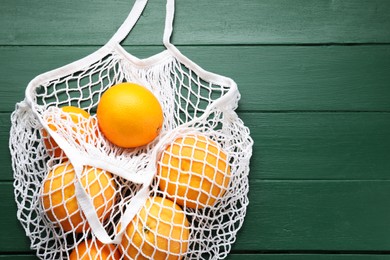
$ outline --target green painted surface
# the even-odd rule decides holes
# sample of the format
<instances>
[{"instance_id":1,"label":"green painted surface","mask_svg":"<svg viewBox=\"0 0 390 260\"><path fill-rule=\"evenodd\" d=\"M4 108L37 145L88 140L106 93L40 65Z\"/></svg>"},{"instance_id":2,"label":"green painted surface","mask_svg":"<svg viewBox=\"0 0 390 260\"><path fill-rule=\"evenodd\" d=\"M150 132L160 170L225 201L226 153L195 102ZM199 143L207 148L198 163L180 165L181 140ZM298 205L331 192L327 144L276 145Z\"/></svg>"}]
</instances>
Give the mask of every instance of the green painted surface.
<instances>
[{"instance_id":1,"label":"green painted surface","mask_svg":"<svg viewBox=\"0 0 390 260\"><path fill-rule=\"evenodd\" d=\"M237 254L233 254L226 258L228 260L318 260L359 260L386 260L390 259L390 256L384 255L372 255L364 254L366 255L358 254L343 255L333 254L277 254L273 255L259 254L242 254L244 255Z\"/></svg>"},{"instance_id":2,"label":"green painted surface","mask_svg":"<svg viewBox=\"0 0 390 260\"><path fill-rule=\"evenodd\" d=\"M389 198L390 181L268 181L251 178L249 195L250 203L244 224L237 237L233 250L244 251L248 250L252 251L315 250L327 250L331 251L342 250L352 251L357 249L366 251L377 250L390 250L390 236L388 235L390 227L390 215ZM0 186L0 195L4 200L3 205L4 211L0 216L0 223L4 223L3 236L0 237L0 252L28 251L29 247L22 229L16 219L16 206L12 196L12 184L3 182Z\"/></svg>"},{"instance_id":3,"label":"green painted surface","mask_svg":"<svg viewBox=\"0 0 390 260\"><path fill-rule=\"evenodd\" d=\"M13 187L12 183L6 182L8 183L0 183L0 194L2 210L0 216L0 223L2 223L3 227L1 230L0 243L0 252L19 252L17 251L25 252L30 250L30 241L26 236L24 231L20 223L17 219L17 208L14 196Z\"/></svg>"},{"instance_id":4,"label":"green painted surface","mask_svg":"<svg viewBox=\"0 0 390 260\"><path fill-rule=\"evenodd\" d=\"M390 113L372 112L349 113L343 112L301 113L297 112L283 113L269 113L239 112L240 116L251 130L254 141L254 148L250 175L251 179L262 179L285 180L289 179L302 180L390 180L389 170L390 164ZM1 171L0 180L11 181L12 175L8 143L10 124L10 113L1 113L0 118L0 167Z\"/></svg>"},{"instance_id":5,"label":"green painted surface","mask_svg":"<svg viewBox=\"0 0 390 260\"><path fill-rule=\"evenodd\" d=\"M242 97L239 110L259 110L263 111L300 110L328 111L332 110L355 111L390 111L390 93L389 89L390 75L390 45L373 46L368 46L193 46L179 46L181 51L204 68L211 71L229 76L237 82ZM3 100L0 104L0 111L9 111L13 109L16 102L24 98L24 88L33 77L48 70L53 69L85 56L96 50L99 47L67 47L37 46L10 47L0 47L0 83L2 87L0 91ZM139 57L146 57L161 51L163 47L151 47L126 47L128 51Z\"/></svg>"},{"instance_id":6,"label":"green painted surface","mask_svg":"<svg viewBox=\"0 0 390 260\"><path fill-rule=\"evenodd\" d=\"M390 113L347 113L343 112L305 113L244 113L240 114L251 130L255 142L251 168L251 177L260 179L331 180L389 180L390 154Z\"/></svg>"},{"instance_id":7,"label":"green painted surface","mask_svg":"<svg viewBox=\"0 0 390 260\"><path fill-rule=\"evenodd\" d=\"M177 12L173 41L183 53L206 69L233 78L238 84L241 95L239 114L249 128L255 141L250 174L250 202L245 222L237 237L232 254L226 259L303 260L390 259L390 225L390 101L390 2L386 0L295 0L249 0L235 1L179 0L177 4ZM0 6L0 203L2 210L0 221L3 225L0 237L0 259L36 259L29 248L29 241L16 217L16 206L13 195L11 162L8 147L10 122L9 117L16 103L23 99L25 87L31 79L40 73L53 69L85 56L98 48L108 40L127 15L134 0L87 1L29 0L1 0ZM162 25L165 1L151 1L134 30L124 43L127 50L139 57L146 57L161 51Z\"/></svg>"},{"instance_id":8,"label":"green painted surface","mask_svg":"<svg viewBox=\"0 0 390 260\"><path fill-rule=\"evenodd\" d=\"M252 179L250 183L250 204L243 228L239 234L237 241L233 248L237 250L256 250L260 249L269 250L337 250L390 250L390 238L389 234L390 224L388 220L390 216L389 197L390 181L316 181L312 180L304 181L265 181Z\"/></svg>"},{"instance_id":9,"label":"green painted surface","mask_svg":"<svg viewBox=\"0 0 390 260\"><path fill-rule=\"evenodd\" d=\"M37 260L38 258L36 256L32 255L0 255L0 259L9 260Z\"/></svg>"},{"instance_id":10,"label":"green painted surface","mask_svg":"<svg viewBox=\"0 0 390 260\"><path fill-rule=\"evenodd\" d=\"M343 43L390 42L390 7L387 0L322 0L318 1L306 0L287 1L283 0L242 0L238 2L230 0L197 0L195 5L192 0L182 0L177 2L177 13L173 41L177 44L208 44L311 43ZM15 45L27 44L39 45L43 44L62 45L77 45L104 44L112 35L126 17L134 1L128 0L107 1L103 0L66 1L52 0L2 0L0 11L0 29L2 33L0 44ZM154 45L161 43L164 15L165 1L151 1L138 25L125 43L130 44Z\"/></svg>"}]
</instances>

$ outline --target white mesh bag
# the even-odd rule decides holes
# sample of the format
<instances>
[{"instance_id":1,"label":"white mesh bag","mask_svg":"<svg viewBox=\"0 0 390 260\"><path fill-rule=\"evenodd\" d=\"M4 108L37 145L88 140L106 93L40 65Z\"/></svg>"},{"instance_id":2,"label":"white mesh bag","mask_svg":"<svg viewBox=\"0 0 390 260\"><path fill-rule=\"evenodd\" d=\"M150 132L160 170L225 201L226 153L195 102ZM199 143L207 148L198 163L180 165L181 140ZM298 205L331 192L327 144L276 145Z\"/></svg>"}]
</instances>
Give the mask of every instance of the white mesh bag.
<instances>
[{"instance_id":1,"label":"white mesh bag","mask_svg":"<svg viewBox=\"0 0 390 260\"><path fill-rule=\"evenodd\" d=\"M170 42L174 13L174 0L168 0L163 43L167 49L147 59L139 59L125 51L120 44L136 23L148 0L136 0L128 17L113 37L102 47L87 57L36 77L27 86L25 99L17 105L11 117L10 148L14 173L14 188L17 207L17 216L31 241L31 247L41 259L219 259L227 256L245 217L247 204L249 163L253 143L248 130L235 112L240 96L234 80L205 71L186 57ZM96 109L102 94L111 87L121 82L132 82L143 86L150 90L158 100L162 107L164 119L161 131L154 140L146 145L134 148L121 148L113 144L101 133L96 115ZM65 106L75 106L85 111L87 115L64 111Z\"/></svg>"}]
</instances>

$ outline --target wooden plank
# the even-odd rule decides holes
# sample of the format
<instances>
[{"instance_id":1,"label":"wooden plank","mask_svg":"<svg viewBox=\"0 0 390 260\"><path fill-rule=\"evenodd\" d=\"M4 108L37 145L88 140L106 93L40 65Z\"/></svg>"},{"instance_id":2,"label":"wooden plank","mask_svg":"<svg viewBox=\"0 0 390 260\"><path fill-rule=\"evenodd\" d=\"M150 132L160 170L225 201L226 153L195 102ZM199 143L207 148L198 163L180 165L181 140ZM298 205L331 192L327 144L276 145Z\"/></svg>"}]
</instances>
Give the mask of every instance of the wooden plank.
<instances>
[{"instance_id":1,"label":"wooden plank","mask_svg":"<svg viewBox=\"0 0 390 260\"><path fill-rule=\"evenodd\" d=\"M237 83L242 96L239 107L241 111L255 110L260 111L308 110L312 111L331 111L335 110L350 111L390 111L390 89L388 85L390 81L390 45L382 46L331 46L325 47L299 46L182 46L179 50L206 69L233 78ZM87 55L97 49L97 47L49 47L45 46L37 47L27 46L23 47L0 47L0 94L3 98L0 104L0 111L7 112L14 110L15 103L23 99L25 89L29 81L39 74L66 64ZM143 58L162 51L163 47L128 47L129 52Z\"/></svg>"},{"instance_id":2,"label":"wooden plank","mask_svg":"<svg viewBox=\"0 0 390 260\"><path fill-rule=\"evenodd\" d=\"M253 156L251 162L251 174L252 178L271 179L322 179L345 180L362 180L389 179L390 159L390 113L271 113L243 113L239 114L251 131L251 135L254 140Z\"/></svg>"},{"instance_id":3,"label":"wooden plank","mask_svg":"<svg viewBox=\"0 0 390 260\"><path fill-rule=\"evenodd\" d=\"M251 135L254 140L253 155L251 162L251 178L260 179L290 179L364 180L375 180L380 179L389 180L390 154L390 113L239 113L251 131ZM12 180L12 175L8 145L10 122L8 113L2 113L0 117L0 180Z\"/></svg>"},{"instance_id":4,"label":"wooden plank","mask_svg":"<svg viewBox=\"0 0 390 260\"><path fill-rule=\"evenodd\" d=\"M237 241L233 246L233 251L243 252L247 250L254 251L272 251L295 250L304 251L308 250L331 251L347 250L374 251L390 251L389 221L390 215L390 181L264 181L251 179L249 197L250 202L244 224L237 237ZM16 208L13 196L13 186L9 183L0 183L0 194L2 199L3 211L0 215L0 221L4 224L0 241L0 252L29 252L28 242L20 225L16 219Z\"/></svg>"},{"instance_id":5,"label":"wooden plank","mask_svg":"<svg viewBox=\"0 0 390 260\"><path fill-rule=\"evenodd\" d=\"M236 250L362 250L390 250L389 222L390 212L389 202L390 186L390 181L261 181L252 179L250 183L249 206L243 228L238 235L236 243L232 248Z\"/></svg>"},{"instance_id":6,"label":"wooden plank","mask_svg":"<svg viewBox=\"0 0 390 260\"><path fill-rule=\"evenodd\" d=\"M390 255L384 255L362 254L330 254L326 253L320 254L321 253L315 254L271 254L231 254L225 259L230 260L238 260L242 259L249 260L259 260L257 259L266 260L314 260L312 259L319 260L377 260L386 260L390 259Z\"/></svg>"},{"instance_id":7,"label":"wooden plank","mask_svg":"<svg viewBox=\"0 0 390 260\"><path fill-rule=\"evenodd\" d=\"M220 0L216 1L200 0L195 3L190 0L183 0L176 3L177 13L175 23L175 33L172 41L177 44L213 44L306 43L363 43L367 42L382 43L390 41L390 3L386 0L367 0L321 1L299 0L294 1L276 0L241 0L239 5L235 0ZM0 45L77 45L104 44L112 35L124 20L130 9L133 1L125 0L118 0L114 2L99 0L80 1L24 0L2 0L0 12ZM151 1L127 43L125 44L161 44L162 40L163 21L165 1Z\"/></svg>"},{"instance_id":8,"label":"wooden plank","mask_svg":"<svg viewBox=\"0 0 390 260\"><path fill-rule=\"evenodd\" d=\"M34 255L0 255L0 259L18 260L38 260L39 258Z\"/></svg>"},{"instance_id":9,"label":"wooden plank","mask_svg":"<svg viewBox=\"0 0 390 260\"><path fill-rule=\"evenodd\" d=\"M0 161L1 161L0 166L0 181L4 180L9 181L13 180L13 174L11 161L11 157L9 148L10 128L11 123L10 120L10 114L6 114L0 113L0 152L1 156Z\"/></svg>"},{"instance_id":10,"label":"wooden plank","mask_svg":"<svg viewBox=\"0 0 390 260\"><path fill-rule=\"evenodd\" d=\"M390 259L390 256L383 255L357 254L344 255L336 254L231 254L225 259L230 260L241 260L239 259L256 260L260 259L263 260L310 260L314 259L325 260L355 260L353 259L362 260L381 260L386 259L384 260ZM38 258L33 255L0 255L0 259L19 260L37 260Z\"/></svg>"},{"instance_id":11,"label":"wooden plank","mask_svg":"<svg viewBox=\"0 0 390 260\"><path fill-rule=\"evenodd\" d=\"M2 213L0 215L0 222L3 226L1 233L0 240L0 252L19 252L24 253L30 250L30 240L26 236L21 224L17 218L17 211L15 199L13 189L12 183L4 183L0 182L0 193L2 209Z\"/></svg>"},{"instance_id":12,"label":"wooden plank","mask_svg":"<svg viewBox=\"0 0 390 260\"><path fill-rule=\"evenodd\" d=\"M229 260L233 260L237 259L238 260L242 259L251 260L259 260L257 259L266 260L314 260L312 259L319 260L356 260L354 259L361 260L385 260L390 259L390 256L386 255L382 255L360 254L351 254L347 255L339 254L242 254L244 255L238 254L231 254L225 259Z\"/></svg>"}]
</instances>

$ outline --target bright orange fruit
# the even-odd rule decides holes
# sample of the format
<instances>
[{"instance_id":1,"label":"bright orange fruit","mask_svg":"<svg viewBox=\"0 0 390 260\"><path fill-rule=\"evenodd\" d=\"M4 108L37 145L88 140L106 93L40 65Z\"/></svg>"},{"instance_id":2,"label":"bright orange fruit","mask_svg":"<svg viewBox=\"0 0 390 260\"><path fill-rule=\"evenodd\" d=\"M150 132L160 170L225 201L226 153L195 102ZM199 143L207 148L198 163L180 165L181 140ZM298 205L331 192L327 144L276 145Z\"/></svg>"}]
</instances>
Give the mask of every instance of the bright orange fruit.
<instances>
[{"instance_id":1,"label":"bright orange fruit","mask_svg":"<svg viewBox=\"0 0 390 260\"><path fill-rule=\"evenodd\" d=\"M230 167L227 160L227 154L219 147L217 143L203 135L188 135L177 139L163 151L161 158L158 164L158 173L160 177L159 187L163 191L168 193L170 197L175 199L176 203L182 206L193 208L201 208L214 205L219 197L224 195L230 181Z\"/></svg>"},{"instance_id":2,"label":"bright orange fruit","mask_svg":"<svg viewBox=\"0 0 390 260\"><path fill-rule=\"evenodd\" d=\"M42 129L42 135L44 142L45 147L51 156L53 156L57 158L62 156L63 155L64 155L62 150L55 141L48 133L45 129ZM86 119L90 118L90 114L82 109L74 106L65 106L61 108L62 111L67 113L70 115L71 119L75 125L79 125L80 123L80 119L84 118ZM66 118L65 116L60 118L65 120L64 121L59 123L59 125L55 125L53 122L53 119L49 117L47 120L48 122L48 126L51 130L56 131L59 129L56 127L61 127L61 124L65 124L67 123ZM84 131L85 133L85 129L81 129L82 134ZM73 129L75 133L77 133L77 129ZM82 127L85 128L87 127Z\"/></svg>"},{"instance_id":3,"label":"bright orange fruit","mask_svg":"<svg viewBox=\"0 0 390 260\"><path fill-rule=\"evenodd\" d=\"M121 256L120 252L116 249L114 245L105 245L98 241L97 240L93 242L91 239L84 241L77 246L71 253L68 260L120 260Z\"/></svg>"},{"instance_id":4,"label":"bright orange fruit","mask_svg":"<svg viewBox=\"0 0 390 260\"><path fill-rule=\"evenodd\" d=\"M131 148L145 145L154 140L158 135L162 127L163 121L163 112L160 103L150 90L144 87L133 83L121 83L111 87L106 91L102 95L97 108L97 116L99 127L102 132L107 139L114 144L120 147L127 148Z\"/></svg>"},{"instance_id":5,"label":"bright orange fruit","mask_svg":"<svg viewBox=\"0 0 390 260\"><path fill-rule=\"evenodd\" d=\"M42 193L42 205L48 217L52 222L61 226L64 231L72 231L79 233L83 231L83 223L85 219L81 210L79 207L75 192L74 182L76 181L76 174L71 163L67 162L54 166L43 182ZM113 207L115 201L116 185L112 178L112 174L97 168L87 166L84 168L81 179L81 183L91 198L98 217L102 221L107 218ZM88 224L84 227L88 228Z\"/></svg>"},{"instance_id":6,"label":"bright orange fruit","mask_svg":"<svg viewBox=\"0 0 390 260\"><path fill-rule=\"evenodd\" d=\"M160 197L150 197L146 202L144 206L141 210L134 218L127 227L122 239L120 248L126 259L135 259L137 260L156 259L177 260L182 258L186 253L188 249L189 231L189 223L184 212L179 206L169 199Z\"/></svg>"}]
</instances>

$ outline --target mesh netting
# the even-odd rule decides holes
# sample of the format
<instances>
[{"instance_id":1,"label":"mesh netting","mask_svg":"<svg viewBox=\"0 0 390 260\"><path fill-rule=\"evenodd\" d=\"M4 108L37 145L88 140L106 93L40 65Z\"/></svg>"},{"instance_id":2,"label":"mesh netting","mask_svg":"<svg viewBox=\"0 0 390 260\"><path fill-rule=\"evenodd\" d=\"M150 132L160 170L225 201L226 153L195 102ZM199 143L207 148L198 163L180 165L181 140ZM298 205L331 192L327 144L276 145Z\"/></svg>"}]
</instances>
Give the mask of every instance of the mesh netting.
<instances>
[{"instance_id":1,"label":"mesh netting","mask_svg":"<svg viewBox=\"0 0 390 260\"><path fill-rule=\"evenodd\" d=\"M10 147L14 172L14 190L18 208L17 216L31 241L31 247L40 259L218 259L227 256L245 217L247 204L249 163L253 143L248 130L235 112L240 97L234 82L204 71L173 51L166 50L148 60L136 60L119 45L104 48L95 57L70 69L56 71L30 83L25 100L19 103L11 117ZM153 141L144 146L133 148L121 148L108 141L100 130L96 112L102 94L111 87L121 82L133 82L148 88L159 101L163 110L164 119L161 131ZM71 106L81 108L83 113L70 112L63 108Z\"/></svg>"}]
</instances>

